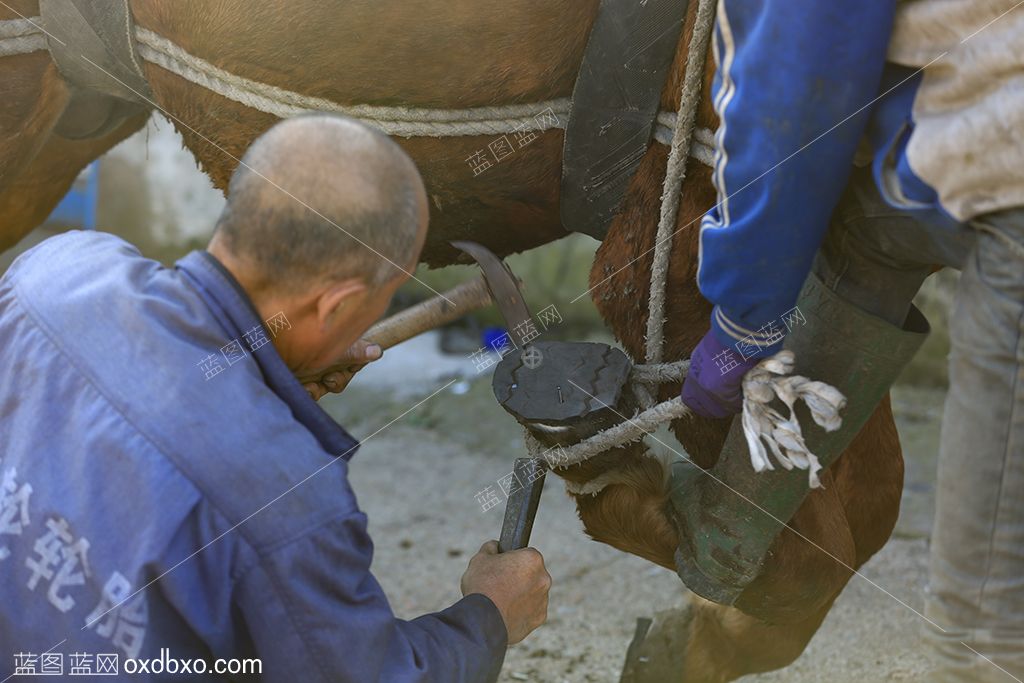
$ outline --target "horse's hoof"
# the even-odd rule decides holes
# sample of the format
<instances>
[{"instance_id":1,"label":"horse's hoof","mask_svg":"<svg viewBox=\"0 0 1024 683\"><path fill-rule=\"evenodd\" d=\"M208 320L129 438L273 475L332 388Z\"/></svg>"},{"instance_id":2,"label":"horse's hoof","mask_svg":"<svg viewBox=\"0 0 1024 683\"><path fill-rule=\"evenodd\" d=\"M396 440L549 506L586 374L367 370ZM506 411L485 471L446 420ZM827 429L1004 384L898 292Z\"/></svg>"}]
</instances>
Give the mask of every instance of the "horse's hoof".
<instances>
[{"instance_id":1,"label":"horse's hoof","mask_svg":"<svg viewBox=\"0 0 1024 683\"><path fill-rule=\"evenodd\" d=\"M679 608L657 612L653 619L638 618L636 631L627 651L620 683L682 683L684 670L686 647L689 641L692 607L688 605Z\"/></svg>"}]
</instances>

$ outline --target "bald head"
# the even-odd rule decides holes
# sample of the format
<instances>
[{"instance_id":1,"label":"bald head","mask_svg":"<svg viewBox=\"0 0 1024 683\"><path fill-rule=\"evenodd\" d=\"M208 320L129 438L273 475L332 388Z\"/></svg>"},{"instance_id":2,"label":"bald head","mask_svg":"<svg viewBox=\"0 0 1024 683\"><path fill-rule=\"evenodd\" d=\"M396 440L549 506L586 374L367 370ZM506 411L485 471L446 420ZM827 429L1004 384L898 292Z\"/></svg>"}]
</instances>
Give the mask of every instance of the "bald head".
<instances>
[{"instance_id":1,"label":"bald head","mask_svg":"<svg viewBox=\"0 0 1024 683\"><path fill-rule=\"evenodd\" d=\"M374 287L394 279L413 264L421 245L420 227L426 216L425 196L420 175L410 158L389 138L351 119L330 115L310 115L287 120L269 129L250 146L230 181L227 204L217 224L215 237L232 256L247 265L256 287L295 291L320 280L357 278Z\"/></svg>"}]
</instances>

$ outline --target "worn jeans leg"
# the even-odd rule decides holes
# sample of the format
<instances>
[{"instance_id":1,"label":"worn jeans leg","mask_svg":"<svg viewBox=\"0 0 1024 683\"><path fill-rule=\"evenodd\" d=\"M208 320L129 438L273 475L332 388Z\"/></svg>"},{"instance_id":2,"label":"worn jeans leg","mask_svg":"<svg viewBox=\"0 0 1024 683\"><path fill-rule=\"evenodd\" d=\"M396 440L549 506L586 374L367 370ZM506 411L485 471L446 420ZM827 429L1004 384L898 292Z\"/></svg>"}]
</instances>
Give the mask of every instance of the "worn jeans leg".
<instances>
[{"instance_id":1,"label":"worn jeans leg","mask_svg":"<svg viewBox=\"0 0 1024 683\"><path fill-rule=\"evenodd\" d=\"M935 683L1002 682L1024 679L1024 209L987 215L973 224L979 238L963 270L951 320L950 387L944 411L939 459L936 510L931 549L930 588L925 614L934 624L928 631L940 664L932 679Z\"/></svg>"},{"instance_id":2,"label":"worn jeans leg","mask_svg":"<svg viewBox=\"0 0 1024 683\"><path fill-rule=\"evenodd\" d=\"M935 264L963 270L951 323L950 387L942 426L935 525L932 536L930 591L925 612L932 624L927 627L938 667L929 680L934 683L1007 682L1024 678L1024 343L1024 209L979 218L968 229L934 215L903 212L888 206L878 194L868 173L856 172L850 182L815 264L815 272L833 291L864 310L897 325L903 323L914 295Z\"/></svg>"},{"instance_id":3,"label":"worn jeans leg","mask_svg":"<svg viewBox=\"0 0 1024 683\"><path fill-rule=\"evenodd\" d=\"M972 248L976 237L975 232L935 212L905 212L888 205L878 191L868 168L855 171L833 216L830 229L815 261L814 271L824 284L851 304L896 326L904 323L914 297L925 279L938 266L961 268Z\"/></svg>"}]
</instances>

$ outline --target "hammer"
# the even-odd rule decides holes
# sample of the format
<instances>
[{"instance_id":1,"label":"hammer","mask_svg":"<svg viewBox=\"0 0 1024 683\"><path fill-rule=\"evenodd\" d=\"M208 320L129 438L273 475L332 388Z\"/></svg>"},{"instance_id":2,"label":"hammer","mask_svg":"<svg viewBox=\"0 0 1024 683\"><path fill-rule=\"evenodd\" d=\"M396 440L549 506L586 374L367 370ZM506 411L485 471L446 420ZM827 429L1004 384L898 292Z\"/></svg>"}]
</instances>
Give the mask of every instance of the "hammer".
<instances>
[{"instance_id":1,"label":"hammer","mask_svg":"<svg viewBox=\"0 0 1024 683\"><path fill-rule=\"evenodd\" d=\"M519 288L519 281L499 258L483 246L473 242L461 241L451 244L471 256L481 268L482 275L459 285L441 295L429 299L376 323L363 335L364 339L377 344L384 350L425 332L457 319L492 302L496 303L504 318L510 335L521 350L530 345L525 324L532 320ZM515 462L499 543L499 553L528 546L547 468L541 459L518 458ZM347 369L340 365L324 370L320 376ZM309 378L299 381L316 381Z\"/></svg>"},{"instance_id":2,"label":"hammer","mask_svg":"<svg viewBox=\"0 0 1024 683\"><path fill-rule=\"evenodd\" d=\"M395 346L418 335L458 319L470 312L481 308L492 302L491 296L483 276L479 276L456 286L445 292L399 312L375 324L364 334L362 338L381 347L381 351ZM314 382L331 373L348 370L349 364L332 366L320 372L315 376L299 377L301 383Z\"/></svg>"},{"instance_id":3,"label":"hammer","mask_svg":"<svg viewBox=\"0 0 1024 683\"><path fill-rule=\"evenodd\" d=\"M531 315L519 289L519 282L503 261L482 245L468 241L452 241L452 245L472 257L480 267L492 299L499 309L504 319L511 338L524 354L535 336L528 332L533 328ZM514 465L498 547L499 553L523 548L528 545L545 478L546 466L544 460L532 458L517 458Z\"/></svg>"},{"instance_id":4,"label":"hammer","mask_svg":"<svg viewBox=\"0 0 1024 683\"><path fill-rule=\"evenodd\" d=\"M382 350L390 348L415 336L453 321L472 311L483 307L491 303L491 296L483 276L478 276L430 299L403 310L375 324L364 334L363 338L380 346Z\"/></svg>"}]
</instances>

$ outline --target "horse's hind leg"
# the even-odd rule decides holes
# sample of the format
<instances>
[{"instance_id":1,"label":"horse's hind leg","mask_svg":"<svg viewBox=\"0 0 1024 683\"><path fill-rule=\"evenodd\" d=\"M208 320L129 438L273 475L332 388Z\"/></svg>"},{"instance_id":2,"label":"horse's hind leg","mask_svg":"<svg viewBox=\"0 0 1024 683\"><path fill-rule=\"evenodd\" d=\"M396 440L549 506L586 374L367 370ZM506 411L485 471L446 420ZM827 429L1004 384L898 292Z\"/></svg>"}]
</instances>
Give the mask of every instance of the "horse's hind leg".
<instances>
[{"instance_id":1,"label":"horse's hind leg","mask_svg":"<svg viewBox=\"0 0 1024 683\"><path fill-rule=\"evenodd\" d=\"M753 618L736 609L709 602L692 594L684 607L657 612L643 640L636 639L619 683L726 683L746 674L782 668L797 658L818 628L829 610L829 604L800 622L783 625L773 625ZM749 643L758 643L760 649L753 658Z\"/></svg>"},{"instance_id":2,"label":"horse's hind leg","mask_svg":"<svg viewBox=\"0 0 1024 683\"><path fill-rule=\"evenodd\" d=\"M39 52L0 59L0 77L6 92L0 103L0 216L4 217L0 231L0 252L12 246L44 220L68 190L78 173L90 162L142 126L148 117L148 113L128 119L117 128L104 136L86 140L68 140L52 133L69 100L69 92L46 51Z\"/></svg>"},{"instance_id":3,"label":"horse's hind leg","mask_svg":"<svg viewBox=\"0 0 1024 683\"><path fill-rule=\"evenodd\" d=\"M22 172L41 150L69 100L69 91L50 60L48 52L39 51L27 54L0 58L0 80L4 83L5 95L0 101L0 192L5 192L17 176Z\"/></svg>"},{"instance_id":4,"label":"horse's hind leg","mask_svg":"<svg viewBox=\"0 0 1024 683\"><path fill-rule=\"evenodd\" d=\"M740 608L715 604L690 593L685 608L657 615L648 635L636 648L624 672L623 683L659 683L663 681L684 681L688 683L716 683L733 680L747 674L773 670L786 666L801 654L851 574L850 568L855 561L856 549L832 481L824 481L827 490L813 493L790 524L799 534L788 529L778 538L765 572L742 594Z\"/></svg>"},{"instance_id":5,"label":"horse's hind leg","mask_svg":"<svg viewBox=\"0 0 1024 683\"><path fill-rule=\"evenodd\" d=\"M782 668L798 658L855 570L888 540L896 521L903 478L902 459L887 399L878 408L840 460L827 473L823 489L814 490L774 544L762 573L741 596L736 607L721 606L691 594L686 608L658 614L645 639L633 649L631 661L645 660L623 679L623 683L650 683L675 680L688 683L730 681L747 674Z\"/></svg>"},{"instance_id":6,"label":"horse's hind leg","mask_svg":"<svg viewBox=\"0 0 1024 683\"><path fill-rule=\"evenodd\" d=\"M67 192L83 168L125 138L142 128L149 116L148 112L129 119L105 136L88 140L69 140L56 135L50 135L33 159L9 182L0 191L0 214L4 219L0 232L0 252L11 247L38 225L42 223Z\"/></svg>"}]
</instances>

